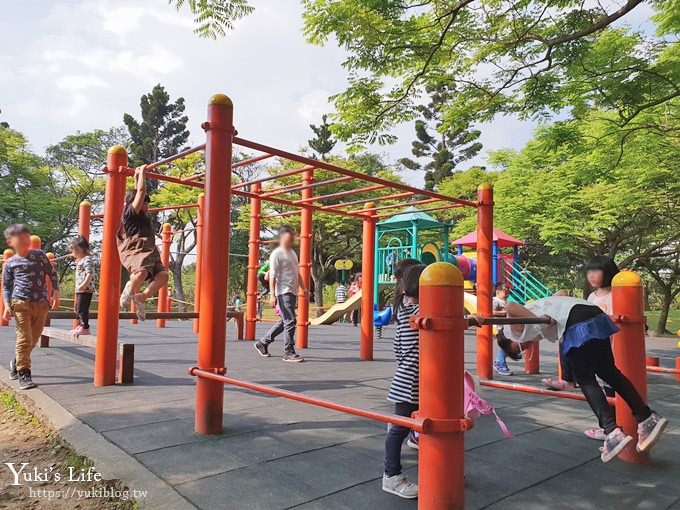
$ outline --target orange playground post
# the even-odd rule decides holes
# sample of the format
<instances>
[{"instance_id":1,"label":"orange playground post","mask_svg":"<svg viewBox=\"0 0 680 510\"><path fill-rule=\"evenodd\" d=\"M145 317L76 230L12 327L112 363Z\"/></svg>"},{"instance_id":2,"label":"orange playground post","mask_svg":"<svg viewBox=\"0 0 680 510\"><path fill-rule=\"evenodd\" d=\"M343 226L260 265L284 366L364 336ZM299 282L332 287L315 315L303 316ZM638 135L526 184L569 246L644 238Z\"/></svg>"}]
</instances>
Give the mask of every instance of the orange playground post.
<instances>
[{"instance_id":1,"label":"orange playground post","mask_svg":"<svg viewBox=\"0 0 680 510\"><path fill-rule=\"evenodd\" d=\"M299 271L302 282L308 291L310 288L311 272L312 230L312 210L308 207L302 206L300 212L301 217L300 236L300 248ZM309 296L300 290L298 292L298 316L296 348L308 348L309 310ZM302 178L302 189L301 193L302 201L309 201L313 196L314 192L311 186L313 180L314 172L312 168L304 172Z\"/></svg>"},{"instance_id":2,"label":"orange playground post","mask_svg":"<svg viewBox=\"0 0 680 510\"><path fill-rule=\"evenodd\" d=\"M367 202L364 207L366 211L366 215L363 219L362 274L361 325L360 348L360 360L373 360L373 339L374 335L373 324L374 292L375 249L376 237L376 215L374 202Z\"/></svg>"},{"instance_id":3,"label":"orange playground post","mask_svg":"<svg viewBox=\"0 0 680 510\"><path fill-rule=\"evenodd\" d=\"M202 255L202 238L204 221L205 199L205 194L201 193L198 197L197 220L195 234L196 263L195 270L194 310L196 313L200 312L200 293L201 277L202 263L201 259ZM198 334L199 328L199 319L194 319L194 332Z\"/></svg>"},{"instance_id":4,"label":"orange playground post","mask_svg":"<svg viewBox=\"0 0 680 510\"><path fill-rule=\"evenodd\" d=\"M79 206L78 223L78 233L82 236L89 240L90 235L91 213L91 206L90 202L86 201L82 201Z\"/></svg>"},{"instance_id":5,"label":"orange playground post","mask_svg":"<svg viewBox=\"0 0 680 510\"><path fill-rule=\"evenodd\" d=\"M164 223L162 227L161 262L167 272L169 270L170 250L171 246L172 226L168 223ZM159 289L158 297L157 310L159 312L165 312L167 308L168 294L168 284ZM157 319L156 324L157 328L163 328L167 325L165 319Z\"/></svg>"},{"instance_id":6,"label":"orange playground post","mask_svg":"<svg viewBox=\"0 0 680 510\"><path fill-rule=\"evenodd\" d=\"M206 132L205 167L205 207L203 213L204 226L202 235L204 246L211 247L200 254L203 266L201 278L200 293L201 309L199 319L198 350L197 362L198 368L221 374L225 374L226 323L230 233L229 217L231 205L231 175L232 147L234 134L232 101L226 95L216 94L210 100L208 107L208 120L202 126ZM195 432L202 434L222 434L223 414L224 383L199 377L196 388L195 419ZM204 269L209 270L209 277L203 278Z\"/></svg>"},{"instance_id":7,"label":"orange playground post","mask_svg":"<svg viewBox=\"0 0 680 510\"><path fill-rule=\"evenodd\" d=\"M127 167L127 151L121 146L117 145L110 148L107 155L106 172L106 182L104 206L103 239L102 238L97 335L95 357L94 386L106 386L115 384L119 315L119 305L121 274L121 266L117 248L116 238L122 215L126 181L125 174L120 171L121 167Z\"/></svg>"},{"instance_id":8,"label":"orange playground post","mask_svg":"<svg viewBox=\"0 0 680 510\"><path fill-rule=\"evenodd\" d=\"M464 431L469 429L472 424L464 415L464 331L467 326L464 316L464 280L460 271L451 264L439 262L429 265L420 276L420 315L411 319L411 326L419 329L420 345L420 407L416 417L432 421L431 429L420 435L418 471L419 493L418 510L462 510L464 506Z\"/></svg>"},{"instance_id":9,"label":"orange playground post","mask_svg":"<svg viewBox=\"0 0 680 510\"><path fill-rule=\"evenodd\" d=\"M477 226L477 313L483 316L492 316L492 254L493 232L493 185L489 183L481 183L478 188ZM483 379L492 379L493 375L492 365L493 355L493 347L492 340L493 334L491 325L487 325L477 329L477 375Z\"/></svg>"},{"instance_id":10,"label":"orange playground post","mask_svg":"<svg viewBox=\"0 0 680 510\"><path fill-rule=\"evenodd\" d=\"M614 355L617 368L631 381L645 402L647 401L647 375L645 361L646 354L644 324L643 287L641 277L632 271L620 271L612 281L612 298L613 316L623 318L617 324L620 331L613 336ZM619 458L628 462L641 464L650 462L648 453L640 453L636 451L635 445L637 441L637 423L625 401L617 393L615 406L617 423L622 426L625 433L632 436L634 440L619 454Z\"/></svg>"},{"instance_id":11,"label":"orange playground post","mask_svg":"<svg viewBox=\"0 0 680 510\"><path fill-rule=\"evenodd\" d=\"M31 238L31 249L36 250L38 250L42 248L41 239L39 236L35 235L31 235L30 240Z\"/></svg>"},{"instance_id":12,"label":"orange playground post","mask_svg":"<svg viewBox=\"0 0 680 510\"><path fill-rule=\"evenodd\" d=\"M10 249L5 249L2 255L3 269L4 271L4 263L8 261L14 254L14 251ZM2 279L0 276L0 318L4 312L4 299L2 296L3 290L3 286ZM8 326L10 322L0 319L0 326Z\"/></svg>"},{"instance_id":13,"label":"orange playground post","mask_svg":"<svg viewBox=\"0 0 680 510\"><path fill-rule=\"evenodd\" d=\"M254 341L256 336L257 317L258 281L258 274L260 259L260 239L261 217L261 200L258 198L262 190L262 184L258 182L252 185L251 192L255 196L250 199L250 227L248 247L247 285L246 300L245 333L245 340Z\"/></svg>"},{"instance_id":14,"label":"orange playground post","mask_svg":"<svg viewBox=\"0 0 680 510\"><path fill-rule=\"evenodd\" d=\"M528 347L524 350L523 354L525 365L525 374L540 374L540 360L539 341L534 341L529 343ZM558 365L559 363L559 357L558 359Z\"/></svg>"}]
</instances>

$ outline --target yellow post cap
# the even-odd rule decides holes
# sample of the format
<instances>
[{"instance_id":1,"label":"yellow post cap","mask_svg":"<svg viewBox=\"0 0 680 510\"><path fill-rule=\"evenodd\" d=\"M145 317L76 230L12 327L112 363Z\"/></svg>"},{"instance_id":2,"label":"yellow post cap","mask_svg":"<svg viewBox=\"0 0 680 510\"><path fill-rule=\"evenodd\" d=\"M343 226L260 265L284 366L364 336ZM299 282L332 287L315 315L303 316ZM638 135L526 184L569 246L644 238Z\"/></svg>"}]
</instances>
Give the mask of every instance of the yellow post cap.
<instances>
[{"instance_id":1,"label":"yellow post cap","mask_svg":"<svg viewBox=\"0 0 680 510\"><path fill-rule=\"evenodd\" d=\"M32 242L41 242L41 238L37 235L31 235L30 238Z\"/></svg>"},{"instance_id":2,"label":"yellow post cap","mask_svg":"<svg viewBox=\"0 0 680 510\"><path fill-rule=\"evenodd\" d=\"M431 286L435 285L446 286L453 286L460 287L464 286L464 279L460 270L452 264L448 262L436 262L427 266L423 271L418 282L421 286L426 285Z\"/></svg>"},{"instance_id":3,"label":"yellow post cap","mask_svg":"<svg viewBox=\"0 0 680 510\"><path fill-rule=\"evenodd\" d=\"M14 255L14 251L11 249L5 249L3 253L3 260L7 260L13 256Z\"/></svg>"},{"instance_id":4,"label":"yellow post cap","mask_svg":"<svg viewBox=\"0 0 680 510\"><path fill-rule=\"evenodd\" d=\"M642 281L639 275L633 271L627 270L623 270L616 274L613 279L611 283L612 287L642 287Z\"/></svg>"},{"instance_id":5,"label":"yellow post cap","mask_svg":"<svg viewBox=\"0 0 680 510\"><path fill-rule=\"evenodd\" d=\"M375 207L376 206L375 202L366 202L364 208L365 209L371 209Z\"/></svg>"},{"instance_id":6,"label":"yellow post cap","mask_svg":"<svg viewBox=\"0 0 680 510\"><path fill-rule=\"evenodd\" d=\"M209 105L219 104L220 105L233 106L233 103L231 99L227 96L223 94L215 94L210 98L209 103Z\"/></svg>"},{"instance_id":7,"label":"yellow post cap","mask_svg":"<svg viewBox=\"0 0 680 510\"><path fill-rule=\"evenodd\" d=\"M46 255L48 259L53 259L55 258L55 254L51 252L46 252Z\"/></svg>"},{"instance_id":8,"label":"yellow post cap","mask_svg":"<svg viewBox=\"0 0 680 510\"><path fill-rule=\"evenodd\" d=\"M200 192L198 196L199 200L201 198L205 198L205 193L201 192L201 194Z\"/></svg>"},{"instance_id":9,"label":"yellow post cap","mask_svg":"<svg viewBox=\"0 0 680 510\"><path fill-rule=\"evenodd\" d=\"M110 147L107 152L109 154L124 154L128 155L126 150L123 146L119 145L115 145L111 147Z\"/></svg>"},{"instance_id":10,"label":"yellow post cap","mask_svg":"<svg viewBox=\"0 0 680 510\"><path fill-rule=\"evenodd\" d=\"M80 206L83 207L91 207L91 203L89 201L85 200L83 201L81 201Z\"/></svg>"},{"instance_id":11,"label":"yellow post cap","mask_svg":"<svg viewBox=\"0 0 680 510\"><path fill-rule=\"evenodd\" d=\"M162 226L163 230L171 230L172 226L171 224L166 222L165 224L164 222Z\"/></svg>"},{"instance_id":12,"label":"yellow post cap","mask_svg":"<svg viewBox=\"0 0 680 510\"><path fill-rule=\"evenodd\" d=\"M493 184L489 182L483 182L478 186L478 190L494 189L493 188Z\"/></svg>"}]
</instances>

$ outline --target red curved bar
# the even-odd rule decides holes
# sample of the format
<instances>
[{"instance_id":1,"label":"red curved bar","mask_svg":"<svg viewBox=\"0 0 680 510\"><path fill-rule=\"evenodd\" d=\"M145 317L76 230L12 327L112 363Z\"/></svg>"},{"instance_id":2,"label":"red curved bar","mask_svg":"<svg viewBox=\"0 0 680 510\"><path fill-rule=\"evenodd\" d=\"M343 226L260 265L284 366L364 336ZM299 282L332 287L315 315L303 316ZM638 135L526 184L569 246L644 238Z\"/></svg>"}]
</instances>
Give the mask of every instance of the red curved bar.
<instances>
[{"instance_id":1,"label":"red curved bar","mask_svg":"<svg viewBox=\"0 0 680 510\"><path fill-rule=\"evenodd\" d=\"M345 405L301 393L285 390L274 387L236 379L193 367L189 369L189 375L213 380L259 392L302 402L370 419L376 421L398 425L423 433L427 425L427 421L423 419L411 418L370 410Z\"/></svg>"}]
</instances>

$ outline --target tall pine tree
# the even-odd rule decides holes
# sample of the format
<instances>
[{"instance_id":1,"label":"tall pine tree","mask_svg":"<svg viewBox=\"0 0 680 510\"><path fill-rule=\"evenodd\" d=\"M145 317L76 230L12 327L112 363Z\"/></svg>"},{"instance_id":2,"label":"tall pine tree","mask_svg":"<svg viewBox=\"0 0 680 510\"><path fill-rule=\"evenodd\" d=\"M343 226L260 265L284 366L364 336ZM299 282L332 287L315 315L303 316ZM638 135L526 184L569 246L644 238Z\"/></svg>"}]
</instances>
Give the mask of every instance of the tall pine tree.
<instances>
[{"instance_id":1,"label":"tall pine tree","mask_svg":"<svg viewBox=\"0 0 680 510\"><path fill-rule=\"evenodd\" d=\"M128 129L131 138L130 155L130 166L150 163L176 154L186 143L189 137L189 132L186 128L188 117L184 115L185 107L184 98L178 98L174 103L170 102L170 97L163 86L159 84L154 86L151 92L142 96L140 101L141 113L141 121L137 121L132 115L126 113L123 118L124 122Z\"/></svg>"},{"instance_id":2,"label":"tall pine tree","mask_svg":"<svg viewBox=\"0 0 680 510\"><path fill-rule=\"evenodd\" d=\"M327 122L327 115L322 115L322 124L318 126L310 124L310 127L316 136L315 138L308 140L309 147L323 160L327 160L327 156L338 142L332 139L332 134L330 130L330 126Z\"/></svg>"},{"instance_id":3,"label":"tall pine tree","mask_svg":"<svg viewBox=\"0 0 680 510\"><path fill-rule=\"evenodd\" d=\"M415 159L404 158L399 161L404 166L412 170L425 170L425 189L434 190L443 179L451 176L459 163L476 156L483 146L478 140L480 134L480 130L456 129L445 129L440 107L446 104L456 92L445 84L427 89L431 99L427 105L420 105L418 109L422 118L415 121L416 140L412 142L412 153ZM428 160L425 164L417 160Z\"/></svg>"}]
</instances>

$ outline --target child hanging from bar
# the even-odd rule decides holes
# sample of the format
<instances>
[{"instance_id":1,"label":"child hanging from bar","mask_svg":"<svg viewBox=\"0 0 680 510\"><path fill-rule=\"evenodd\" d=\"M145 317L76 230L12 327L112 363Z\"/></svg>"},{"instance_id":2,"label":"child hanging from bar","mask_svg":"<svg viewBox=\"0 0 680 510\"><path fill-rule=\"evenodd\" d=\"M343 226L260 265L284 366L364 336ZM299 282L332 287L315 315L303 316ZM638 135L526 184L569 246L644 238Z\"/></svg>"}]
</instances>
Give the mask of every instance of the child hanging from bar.
<instances>
[{"instance_id":1,"label":"child hanging from bar","mask_svg":"<svg viewBox=\"0 0 680 510\"><path fill-rule=\"evenodd\" d=\"M160 254L156 246L155 234L152 222L147 212L150 199L146 191L146 184L144 174L145 165L135 169L134 178L134 189L129 191L126 195L122 221L118 234L117 244L121 262L131 276L120 297L120 304L121 308L129 307L132 302L135 306L135 311L139 320L146 320L145 301L151 297L168 282L168 274L161 261ZM147 288L141 292L141 286L145 281L149 281Z\"/></svg>"},{"instance_id":2,"label":"child hanging from bar","mask_svg":"<svg viewBox=\"0 0 680 510\"><path fill-rule=\"evenodd\" d=\"M608 404L605 393L596 380L596 375L610 385L622 398L631 409L638 424L638 437L637 450L641 452L649 450L658 439L667 424L667 420L651 410L643 401L633 384L615 367L610 338L618 329L600 307L586 300L564 296L552 296L543 298L525 306L511 302L507 303L506 310L508 317L550 317L551 324L509 325L502 327L506 336L515 341L527 341L544 339L561 342L566 362L570 365L574 377L605 433L604 445L601 449L601 461L607 462L617 456L633 438L622 431L616 423L614 410Z\"/></svg>"}]
</instances>

